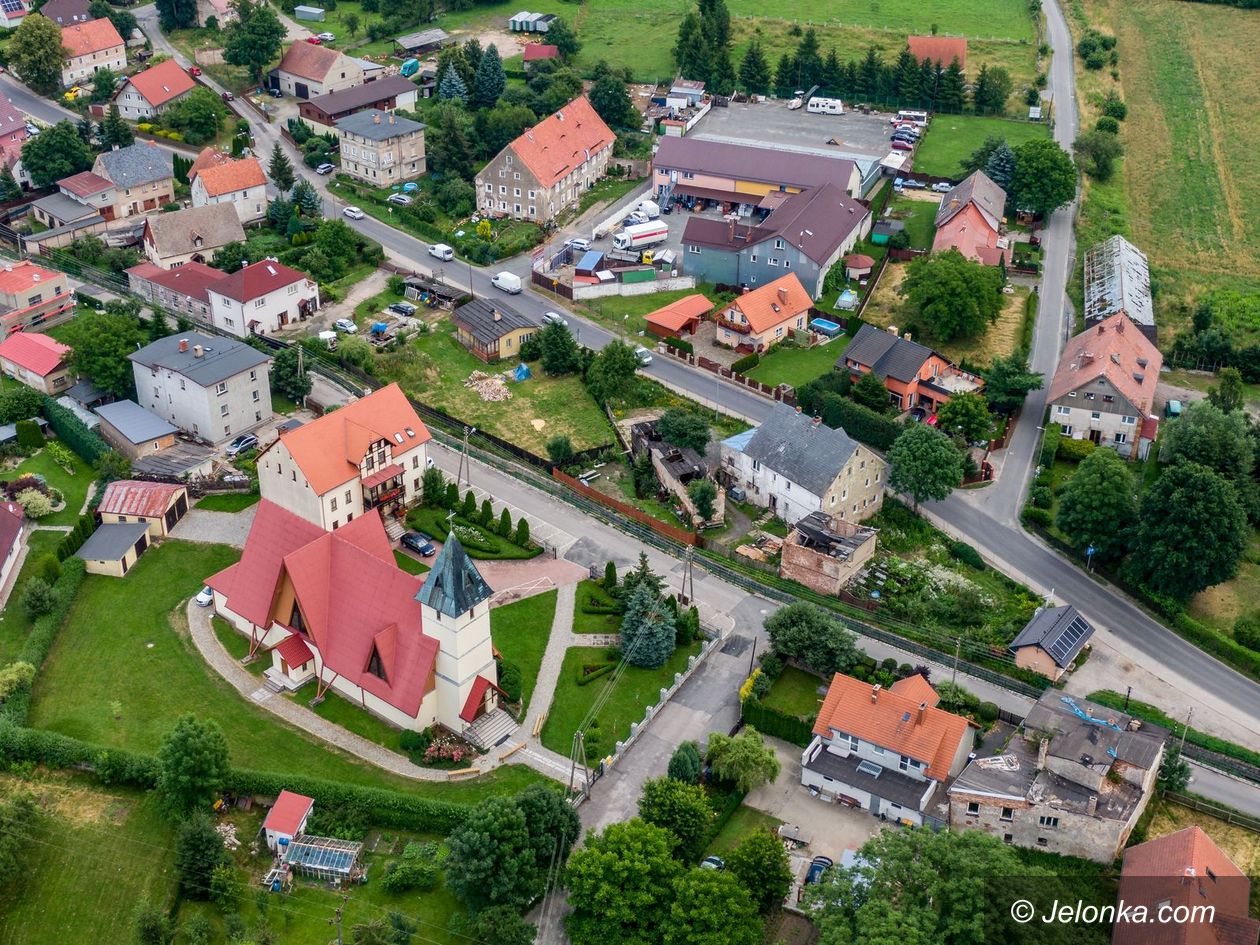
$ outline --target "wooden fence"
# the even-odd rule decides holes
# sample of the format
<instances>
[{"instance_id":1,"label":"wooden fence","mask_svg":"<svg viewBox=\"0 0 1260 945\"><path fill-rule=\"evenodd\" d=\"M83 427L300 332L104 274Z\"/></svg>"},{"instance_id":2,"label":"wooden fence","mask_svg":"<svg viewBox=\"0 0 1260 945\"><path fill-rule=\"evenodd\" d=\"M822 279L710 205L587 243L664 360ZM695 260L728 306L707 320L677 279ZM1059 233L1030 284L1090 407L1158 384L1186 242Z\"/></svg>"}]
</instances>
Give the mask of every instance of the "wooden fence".
<instances>
[{"instance_id":1,"label":"wooden fence","mask_svg":"<svg viewBox=\"0 0 1260 945\"><path fill-rule=\"evenodd\" d=\"M739 373L733 371L728 367L704 357L683 352L668 346L658 346L658 350L689 365L710 372L774 401L781 402L793 407L796 405L795 390L789 385L771 386Z\"/></svg>"},{"instance_id":2,"label":"wooden fence","mask_svg":"<svg viewBox=\"0 0 1260 945\"><path fill-rule=\"evenodd\" d=\"M1253 832L1260 833L1260 819L1250 817L1228 808L1222 807L1189 795L1185 795L1170 791L1165 791L1162 796L1168 800L1199 812L1205 813L1234 825Z\"/></svg>"},{"instance_id":3,"label":"wooden fence","mask_svg":"<svg viewBox=\"0 0 1260 945\"><path fill-rule=\"evenodd\" d=\"M695 533L676 526L661 522L639 509L619 501L596 490L553 467L551 474L553 478L589 500L596 502L644 525L661 535L675 541L690 545L697 544L697 537Z\"/></svg>"}]
</instances>

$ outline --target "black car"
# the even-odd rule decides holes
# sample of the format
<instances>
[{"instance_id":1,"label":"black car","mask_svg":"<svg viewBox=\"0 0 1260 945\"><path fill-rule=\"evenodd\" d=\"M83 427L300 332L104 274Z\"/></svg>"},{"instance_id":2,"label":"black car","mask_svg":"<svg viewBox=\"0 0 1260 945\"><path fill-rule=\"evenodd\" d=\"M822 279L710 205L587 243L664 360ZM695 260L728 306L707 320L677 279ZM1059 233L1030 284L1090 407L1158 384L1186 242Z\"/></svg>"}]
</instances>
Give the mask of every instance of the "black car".
<instances>
[{"instance_id":1,"label":"black car","mask_svg":"<svg viewBox=\"0 0 1260 945\"><path fill-rule=\"evenodd\" d=\"M415 305L402 301L389 304L388 310L397 314L409 317L413 316L417 310Z\"/></svg>"},{"instance_id":2,"label":"black car","mask_svg":"<svg viewBox=\"0 0 1260 945\"><path fill-rule=\"evenodd\" d=\"M431 537L422 532L406 532L401 539L402 545L423 557L430 557L434 555L436 550Z\"/></svg>"}]
</instances>

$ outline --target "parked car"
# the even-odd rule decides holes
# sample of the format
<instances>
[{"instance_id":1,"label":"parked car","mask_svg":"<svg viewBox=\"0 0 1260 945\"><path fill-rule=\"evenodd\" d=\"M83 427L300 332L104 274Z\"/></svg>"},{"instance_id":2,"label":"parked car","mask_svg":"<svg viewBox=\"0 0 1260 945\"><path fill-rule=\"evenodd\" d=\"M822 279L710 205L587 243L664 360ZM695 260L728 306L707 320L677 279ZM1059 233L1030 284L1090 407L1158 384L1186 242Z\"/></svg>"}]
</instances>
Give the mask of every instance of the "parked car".
<instances>
[{"instance_id":1,"label":"parked car","mask_svg":"<svg viewBox=\"0 0 1260 945\"><path fill-rule=\"evenodd\" d=\"M28 121L26 124L26 130L29 136L37 136L41 131L41 129L33 123Z\"/></svg>"},{"instance_id":2,"label":"parked car","mask_svg":"<svg viewBox=\"0 0 1260 945\"><path fill-rule=\"evenodd\" d=\"M635 347L634 354L641 366L651 364L653 359L651 353L644 347L640 345Z\"/></svg>"},{"instance_id":3,"label":"parked car","mask_svg":"<svg viewBox=\"0 0 1260 945\"><path fill-rule=\"evenodd\" d=\"M337 331L349 334L353 334L357 333L357 327L353 321L349 319L343 318L335 321L333 327Z\"/></svg>"},{"instance_id":4,"label":"parked car","mask_svg":"<svg viewBox=\"0 0 1260 945\"><path fill-rule=\"evenodd\" d=\"M231 441L227 447L225 452L228 457L235 457L251 449L255 449L260 444L257 436L251 433L246 433L238 436Z\"/></svg>"},{"instance_id":5,"label":"parked car","mask_svg":"<svg viewBox=\"0 0 1260 945\"><path fill-rule=\"evenodd\" d=\"M953 189L953 185L947 182L938 182L933 184L931 188L934 192L942 193L946 193Z\"/></svg>"},{"instance_id":6,"label":"parked car","mask_svg":"<svg viewBox=\"0 0 1260 945\"><path fill-rule=\"evenodd\" d=\"M273 87L268 90L270 95L275 98L279 98L283 97L283 92L278 88Z\"/></svg>"},{"instance_id":7,"label":"parked car","mask_svg":"<svg viewBox=\"0 0 1260 945\"><path fill-rule=\"evenodd\" d=\"M401 544L405 547L424 557L430 557L434 555L436 550L432 540L428 535L422 532L405 532L401 539Z\"/></svg>"},{"instance_id":8,"label":"parked car","mask_svg":"<svg viewBox=\"0 0 1260 945\"><path fill-rule=\"evenodd\" d=\"M1165 406L1164 413L1167 418L1175 418L1180 417L1183 411L1183 405L1181 401L1176 399L1170 399Z\"/></svg>"},{"instance_id":9,"label":"parked car","mask_svg":"<svg viewBox=\"0 0 1260 945\"><path fill-rule=\"evenodd\" d=\"M322 45L322 40L317 36L306 37L306 42L315 45Z\"/></svg>"},{"instance_id":10,"label":"parked car","mask_svg":"<svg viewBox=\"0 0 1260 945\"><path fill-rule=\"evenodd\" d=\"M546 311L541 318L542 324L558 324L568 326L567 320L558 313L553 311Z\"/></svg>"},{"instance_id":11,"label":"parked car","mask_svg":"<svg viewBox=\"0 0 1260 945\"><path fill-rule=\"evenodd\" d=\"M571 238L565 242L564 246L569 249L580 252L584 252L589 251L592 247L592 241L582 238Z\"/></svg>"},{"instance_id":12,"label":"parked car","mask_svg":"<svg viewBox=\"0 0 1260 945\"><path fill-rule=\"evenodd\" d=\"M188 71L191 76L198 77L202 75L202 70L197 66L194 65L189 67Z\"/></svg>"},{"instance_id":13,"label":"parked car","mask_svg":"<svg viewBox=\"0 0 1260 945\"><path fill-rule=\"evenodd\" d=\"M820 883L826 871L834 865L833 859L820 855L813 858L808 869L805 879L805 885L811 885Z\"/></svg>"},{"instance_id":14,"label":"parked car","mask_svg":"<svg viewBox=\"0 0 1260 945\"><path fill-rule=\"evenodd\" d=\"M913 143L918 140L915 137L906 133L898 133L891 136L890 139L894 141L901 140Z\"/></svg>"},{"instance_id":15,"label":"parked car","mask_svg":"<svg viewBox=\"0 0 1260 945\"><path fill-rule=\"evenodd\" d=\"M234 101L234 94L229 91L225 91L220 94L222 99L225 103Z\"/></svg>"},{"instance_id":16,"label":"parked car","mask_svg":"<svg viewBox=\"0 0 1260 945\"><path fill-rule=\"evenodd\" d=\"M402 301L392 303L388 306L387 310L406 317L412 317L417 310L416 306L408 302Z\"/></svg>"},{"instance_id":17,"label":"parked car","mask_svg":"<svg viewBox=\"0 0 1260 945\"><path fill-rule=\"evenodd\" d=\"M213 590L206 584L194 598L196 605L200 607L209 607L213 602Z\"/></svg>"},{"instance_id":18,"label":"parked car","mask_svg":"<svg viewBox=\"0 0 1260 945\"><path fill-rule=\"evenodd\" d=\"M446 244L439 243L431 245L428 250L429 255L440 260L449 261L454 258L454 251L452 247Z\"/></svg>"},{"instance_id":19,"label":"parked car","mask_svg":"<svg viewBox=\"0 0 1260 945\"><path fill-rule=\"evenodd\" d=\"M142 61L144 61L152 57L154 51L146 49L142 49L136 52L136 58Z\"/></svg>"},{"instance_id":20,"label":"parked car","mask_svg":"<svg viewBox=\"0 0 1260 945\"><path fill-rule=\"evenodd\" d=\"M393 204L401 206L409 206L413 202L410 196L400 193L393 193L386 198L387 202Z\"/></svg>"},{"instance_id":21,"label":"parked car","mask_svg":"<svg viewBox=\"0 0 1260 945\"><path fill-rule=\"evenodd\" d=\"M318 33L317 38L324 42L330 42L336 40L335 34L328 32L323 32L319 34Z\"/></svg>"},{"instance_id":22,"label":"parked car","mask_svg":"<svg viewBox=\"0 0 1260 945\"><path fill-rule=\"evenodd\" d=\"M894 140L890 143L893 150L904 151L912 151L914 146L909 142L902 140Z\"/></svg>"},{"instance_id":23,"label":"parked car","mask_svg":"<svg viewBox=\"0 0 1260 945\"><path fill-rule=\"evenodd\" d=\"M316 173L320 175L327 175L332 173L335 169L335 165L328 163L322 163L316 169Z\"/></svg>"},{"instance_id":24,"label":"parked car","mask_svg":"<svg viewBox=\"0 0 1260 945\"><path fill-rule=\"evenodd\" d=\"M64 99L71 102L76 100L84 95L88 94L85 90L78 86L75 86L68 89L64 95Z\"/></svg>"},{"instance_id":25,"label":"parked car","mask_svg":"<svg viewBox=\"0 0 1260 945\"><path fill-rule=\"evenodd\" d=\"M625 219L626 225L633 225L651 222L646 213L637 210L630 213Z\"/></svg>"},{"instance_id":26,"label":"parked car","mask_svg":"<svg viewBox=\"0 0 1260 945\"><path fill-rule=\"evenodd\" d=\"M522 281L518 275L503 271L494 275L491 280L491 284L496 288L509 294L520 294L523 289Z\"/></svg>"},{"instance_id":27,"label":"parked car","mask_svg":"<svg viewBox=\"0 0 1260 945\"><path fill-rule=\"evenodd\" d=\"M361 220L365 218L365 214L363 210L356 206L348 206L341 211L345 217L355 220Z\"/></svg>"},{"instance_id":28,"label":"parked car","mask_svg":"<svg viewBox=\"0 0 1260 945\"><path fill-rule=\"evenodd\" d=\"M712 855L703 859L700 865L700 869L715 870L725 870L725 865L724 860L720 857Z\"/></svg>"}]
</instances>

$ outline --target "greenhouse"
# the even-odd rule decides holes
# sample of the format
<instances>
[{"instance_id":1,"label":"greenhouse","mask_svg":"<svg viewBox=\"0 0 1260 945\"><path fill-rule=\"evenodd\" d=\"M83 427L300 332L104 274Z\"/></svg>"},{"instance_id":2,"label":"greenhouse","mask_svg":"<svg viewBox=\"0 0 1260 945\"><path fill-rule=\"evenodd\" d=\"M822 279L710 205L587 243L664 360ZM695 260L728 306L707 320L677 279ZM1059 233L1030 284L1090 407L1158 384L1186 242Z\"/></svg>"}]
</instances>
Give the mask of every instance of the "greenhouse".
<instances>
[{"instance_id":1,"label":"greenhouse","mask_svg":"<svg viewBox=\"0 0 1260 945\"><path fill-rule=\"evenodd\" d=\"M281 839L283 862L293 868L298 874L332 882L341 882L358 879L361 873L359 858L363 844L338 839L305 835L299 835L285 843Z\"/></svg>"}]
</instances>

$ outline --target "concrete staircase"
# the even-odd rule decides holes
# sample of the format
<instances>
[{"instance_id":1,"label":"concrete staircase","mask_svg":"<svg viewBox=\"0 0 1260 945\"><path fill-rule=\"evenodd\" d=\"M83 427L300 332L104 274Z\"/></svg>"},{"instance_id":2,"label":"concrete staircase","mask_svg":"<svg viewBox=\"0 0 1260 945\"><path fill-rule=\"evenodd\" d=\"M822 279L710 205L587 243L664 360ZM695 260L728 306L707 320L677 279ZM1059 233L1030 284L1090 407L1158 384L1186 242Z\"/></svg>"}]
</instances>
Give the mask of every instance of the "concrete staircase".
<instances>
[{"instance_id":1,"label":"concrete staircase","mask_svg":"<svg viewBox=\"0 0 1260 945\"><path fill-rule=\"evenodd\" d=\"M405 525L399 520L391 517L383 520L386 533L391 542L397 542L407 530Z\"/></svg>"},{"instance_id":2,"label":"concrete staircase","mask_svg":"<svg viewBox=\"0 0 1260 945\"><path fill-rule=\"evenodd\" d=\"M492 748L513 735L517 729L517 723L503 708L497 708L492 712L484 714L463 731L463 735L469 742L484 750Z\"/></svg>"}]
</instances>

